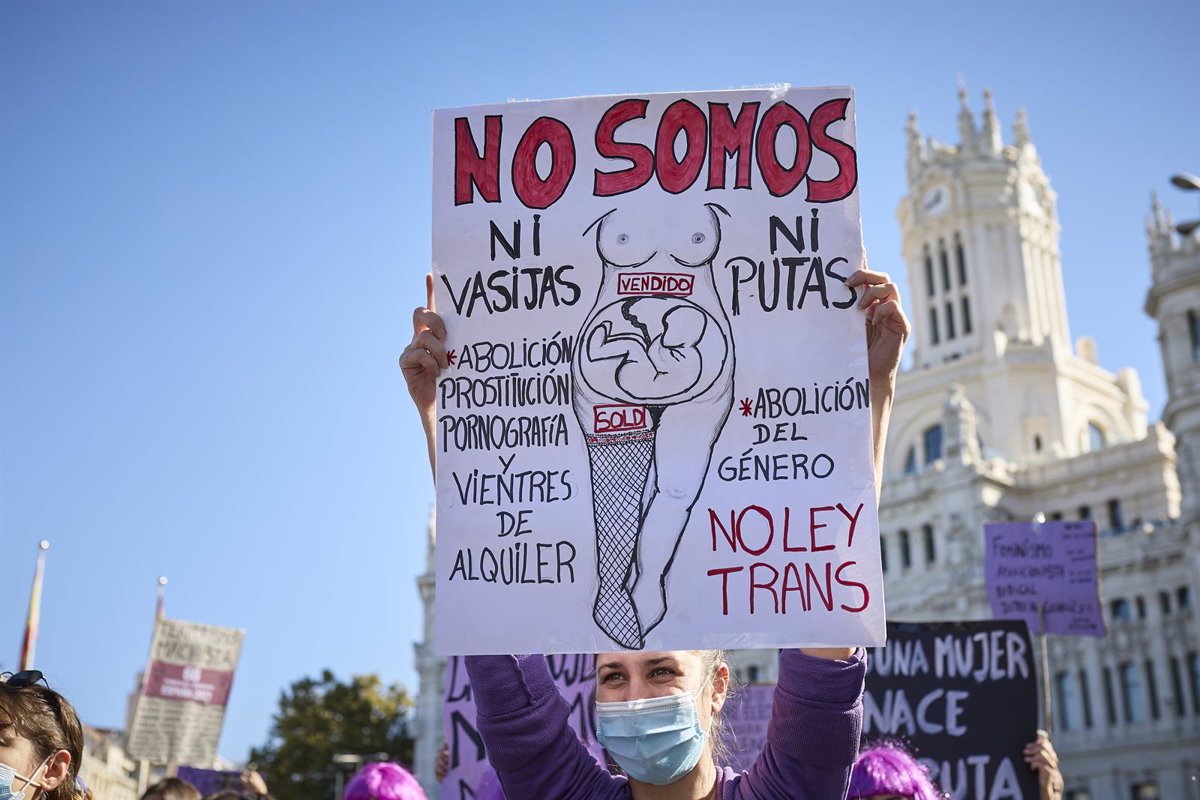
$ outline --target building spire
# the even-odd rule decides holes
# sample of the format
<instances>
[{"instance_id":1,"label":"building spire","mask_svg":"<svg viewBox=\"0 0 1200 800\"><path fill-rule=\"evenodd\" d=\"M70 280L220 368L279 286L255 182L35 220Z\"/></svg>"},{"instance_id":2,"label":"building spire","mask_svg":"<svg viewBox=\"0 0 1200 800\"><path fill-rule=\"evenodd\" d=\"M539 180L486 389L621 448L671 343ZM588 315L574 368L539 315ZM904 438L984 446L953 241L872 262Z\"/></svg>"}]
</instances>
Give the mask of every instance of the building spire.
<instances>
[{"instance_id":1,"label":"building spire","mask_svg":"<svg viewBox=\"0 0 1200 800\"><path fill-rule=\"evenodd\" d=\"M973 115L969 107L967 89L964 80L960 74L959 79L958 92L960 103L959 119L960 145L963 150L973 151L975 148L976 130Z\"/></svg>"},{"instance_id":2,"label":"building spire","mask_svg":"<svg viewBox=\"0 0 1200 800\"><path fill-rule=\"evenodd\" d=\"M1014 137L1014 141L1018 148L1022 148L1031 143L1031 138L1028 123L1027 114L1025 108L1019 108L1016 115L1013 126Z\"/></svg>"},{"instance_id":3,"label":"building spire","mask_svg":"<svg viewBox=\"0 0 1200 800\"><path fill-rule=\"evenodd\" d=\"M907 140L907 168L910 182L914 179L920 166L921 162L925 160L925 149L918 126L918 117L915 110L911 110L905 128Z\"/></svg>"},{"instance_id":4,"label":"building spire","mask_svg":"<svg viewBox=\"0 0 1200 800\"><path fill-rule=\"evenodd\" d=\"M983 92L984 102L982 141L987 152L994 154L999 154L1002 147L1002 141L999 121L996 113L990 88L985 88Z\"/></svg>"}]
</instances>

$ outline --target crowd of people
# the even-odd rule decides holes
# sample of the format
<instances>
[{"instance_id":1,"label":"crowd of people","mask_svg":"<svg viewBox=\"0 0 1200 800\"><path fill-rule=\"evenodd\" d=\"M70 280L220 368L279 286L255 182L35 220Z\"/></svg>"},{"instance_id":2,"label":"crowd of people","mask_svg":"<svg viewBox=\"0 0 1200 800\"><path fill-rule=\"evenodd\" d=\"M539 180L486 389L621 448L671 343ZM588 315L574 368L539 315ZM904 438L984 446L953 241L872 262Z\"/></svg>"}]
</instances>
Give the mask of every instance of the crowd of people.
<instances>
[{"instance_id":1,"label":"crowd of people","mask_svg":"<svg viewBox=\"0 0 1200 800\"><path fill-rule=\"evenodd\" d=\"M734 680L723 651L608 652L596 654L596 735L609 760L599 764L568 725L568 706L557 690L543 655L465 657L477 708L477 723L493 773L482 789L484 800L833 800L932 800L945 797L925 767L899 742L875 742L860 751L866 659L863 648L794 648L780 652L779 675L766 745L750 769L740 773L722 764L721 714ZM22 672L0 678L0 800L86 800L90 795L78 779L83 747L82 727L72 706L36 672ZM861 287L867 327L876 487L881 479L884 443L900 357L910 331L897 288L885 274L862 269L847 279L847 286ZM424 426L432 468L435 451L435 390L438 374L447 367L446 327L434 308L431 278L426 305L414 311L414 337L399 360L407 387ZM402 766L386 763L365 765L346 786L344 800L426 800L420 785ZM197 789L179 778L167 778L148 788L141 800L227 800L271 797L261 774L246 772L239 788L202 797ZM1059 800L1064 786L1050 739L1041 733L1025 750L1026 763L1039 774L1041 800ZM439 779L449 767L444 755L439 764Z\"/></svg>"}]
</instances>

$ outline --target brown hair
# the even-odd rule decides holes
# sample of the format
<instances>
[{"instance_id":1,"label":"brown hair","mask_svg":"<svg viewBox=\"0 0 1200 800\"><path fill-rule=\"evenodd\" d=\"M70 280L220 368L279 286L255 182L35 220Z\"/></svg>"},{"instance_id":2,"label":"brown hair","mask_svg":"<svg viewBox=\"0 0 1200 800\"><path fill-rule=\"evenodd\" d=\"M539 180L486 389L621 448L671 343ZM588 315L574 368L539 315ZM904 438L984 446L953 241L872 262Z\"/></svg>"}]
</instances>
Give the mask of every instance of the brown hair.
<instances>
[{"instance_id":1,"label":"brown hair","mask_svg":"<svg viewBox=\"0 0 1200 800\"><path fill-rule=\"evenodd\" d=\"M170 777L159 781L148 788L142 796L142 800L201 800L201 793L191 784L179 778Z\"/></svg>"},{"instance_id":2,"label":"brown hair","mask_svg":"<svg viewBox=\"0 0 1200 800\"><path fill-rule=\"evenodd\" d=\"M61 749L71 754L67 775L55 789L44 793L45 800L80 800L83 796L78 786L77 779L83 753L83 729L74 708L64 697L51 689L36 683L19 687L12 687L0 681L0 725L11 725L17 734L32 744L35 757L41 762Z\"/></svg>"},{"instance_id":3,"label":"brown hair","mask_svg":"<svg viewBox=\"0 0 1200 800\"><path fill-rule=\"evenodd\" d=\"M726 688L726 704L732 699L735 693L735 675L732 669L728 667L726 650L698 650L692 652L699 656L704 666L705 679L704 687L711 685L722 665L728 668L728 678ZM712 745L712 753L714 762L719 768L727 764L732 755L731 737L733 732L724 725L723 708L714 714L709 735Z\"/></svg>"}]
</instances>

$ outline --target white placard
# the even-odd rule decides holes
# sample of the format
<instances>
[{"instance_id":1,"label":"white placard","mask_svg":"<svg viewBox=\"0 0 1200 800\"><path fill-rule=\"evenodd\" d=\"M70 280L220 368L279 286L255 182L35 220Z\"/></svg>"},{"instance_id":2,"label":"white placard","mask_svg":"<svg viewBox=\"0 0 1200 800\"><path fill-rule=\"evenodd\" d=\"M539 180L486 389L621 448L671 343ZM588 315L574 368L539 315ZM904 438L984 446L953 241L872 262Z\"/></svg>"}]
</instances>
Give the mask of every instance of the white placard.
<instances>
[{"instance_id":1,"label":"white placard","mask_svg":"<svg viewBox=\"0 0 1200 800\"><path fill-rule=\"evenodd\" d=\"M437 307L446 322L452 363L438 385L437 643L443 653L550 652L883 643L884 613L872 461L868 374L861 293L842 284L862 264L852 88L838 87L599 97L442 110L434 113L433 248Z\"/></svg>"}]
</instances>

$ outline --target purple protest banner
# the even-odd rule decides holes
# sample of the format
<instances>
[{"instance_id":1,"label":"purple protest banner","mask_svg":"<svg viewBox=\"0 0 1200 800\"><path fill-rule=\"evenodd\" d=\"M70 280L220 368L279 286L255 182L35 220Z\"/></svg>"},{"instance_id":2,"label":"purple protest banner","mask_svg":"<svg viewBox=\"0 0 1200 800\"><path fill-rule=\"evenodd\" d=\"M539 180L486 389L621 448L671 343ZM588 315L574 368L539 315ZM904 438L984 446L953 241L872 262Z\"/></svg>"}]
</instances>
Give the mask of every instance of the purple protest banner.
<instances>
[{"instance_id":1,"label":"purple protest banner","mask_svg":"<svg viewBox=\"0 0 1200 800\"><path fill-rule=\"evenodd\" d=\"M187 782L196 788L203 797L225 790L241 791L244 786L241 777L241 772L207 769L185 766L180 766L177 772L176 777Z\"/></svg>"},{"instance_id":2,"label":"purple protest banner","mask_svg":"<svg viewBox=\"0 0 1200 800\"><path fill-rule=\"evenodd\" d=\"M748 771L754 763L767 741L767 734L775 690L775 685L751 684L738 689L726 703L722 711L723 723L727 732L730 755L727 764L737 772Z\"/></svg>"},{"instance_id":3,"label":"purple protest banner","mask_svg":"<svg viewBox=\"0 0 1200 800\"><path fill-rule=\"evenodd\" d=\"M449 748L450 768L440 787L440 800L495 800L499 785L487 761L483 742L476 726L476 711L470 683L462 657L454 656L448 659L443 721L444 738ZM591 654L546 655L551 674L570 709L568 721L580 739L600 764L605 764L603 750L595 738L594 690L595 686L595 656Z\"/></svg>"},{"instance_id":4,"label":"purple protest banner","mask_svg":"<svg viewBox=\"0 0 1200 800\"><path fill-rule=\"evenodd\" d=\"M1105 636L1105 629L1099 597L1095 526L1091 520L1077 521L1052 521L1041 523L999 523L985 526L986 548L985 553L986 589L994 618L1025 620L1031 632L1087 636Z\"/></svg>"}]
</instances>

